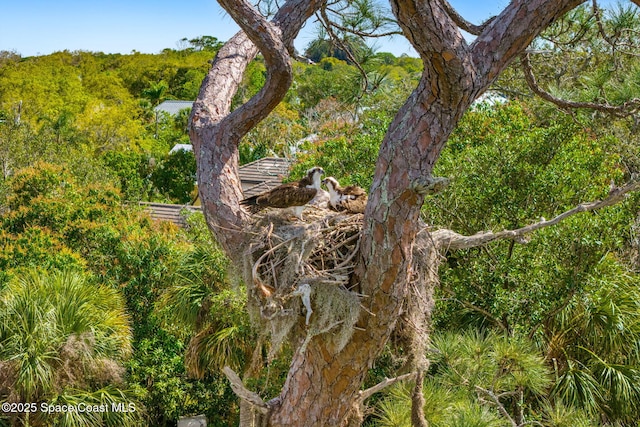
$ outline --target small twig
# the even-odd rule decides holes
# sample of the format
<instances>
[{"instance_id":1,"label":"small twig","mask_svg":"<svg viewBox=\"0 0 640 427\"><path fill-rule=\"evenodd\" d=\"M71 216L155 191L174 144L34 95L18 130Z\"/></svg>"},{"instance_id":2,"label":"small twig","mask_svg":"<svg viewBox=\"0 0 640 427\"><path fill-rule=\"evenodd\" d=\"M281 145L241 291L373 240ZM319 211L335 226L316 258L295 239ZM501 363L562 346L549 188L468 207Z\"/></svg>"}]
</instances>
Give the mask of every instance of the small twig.
<instances>
[{"instance_id":1,"label":"small twig","mask_svg":"<svg viewBox=\"0 0 640 427\"><path fill-rule=\"evenodd\" d=\"M488 390L476 385L475 389L483 393L489 397L495 405L500 413L508 420L512 427L519 427L515 420L513 419L499 399L492 391Z\"/></svg>"},{"instance_id":2,"label":"small twig","mask_svg":"<svg viewBox=\"0 0 640 427\"><path fill-rule=\"evenodd\" d=\"M268 285L264 284L259 278L259 274L258 270L261 263L268 255L272 253L277 249L287 243L295 239L295 237L284 241L271 248L263 253L254 264L252 268L252 277L254 284L260 288L266 296L270 296L270 293L276 290L273 287L273 291L270 290ZM269 292L265 292L264 288L266 288Z\"/></svg>"}]
</instances>

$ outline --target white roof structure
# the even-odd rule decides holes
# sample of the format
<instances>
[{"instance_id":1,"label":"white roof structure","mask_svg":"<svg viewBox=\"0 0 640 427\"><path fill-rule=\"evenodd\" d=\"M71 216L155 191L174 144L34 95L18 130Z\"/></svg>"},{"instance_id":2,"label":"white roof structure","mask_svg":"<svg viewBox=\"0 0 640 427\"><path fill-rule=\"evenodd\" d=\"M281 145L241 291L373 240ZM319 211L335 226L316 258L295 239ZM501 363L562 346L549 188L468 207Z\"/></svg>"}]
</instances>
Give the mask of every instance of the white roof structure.
<instances>
[{"instance_id":1,"label":"white roof structure","mask_svg":"<svg viewBox=\"0 0 640 427\"><path fill-rule=\"evenodd\" d=\"M239 175L244 197L249 197L269 190L281 184L283 179L287 177L289 173L289 168L292 162L291 159L271 157L266 157L244 165L239 167Z\"/></svg>"},{"instance_id":2,"label":"white roof structure","mask_svg":"<svg viewBox=\"0 0 640 427\"><path fill-rule=\"evenodd\" d=\"M176 116L181 110L186 109L192 109L194 101L169 100L164 101L154 108L155 113L166 112L172 116Z\"/></svg>"},{"instance_id":3,"label":"white roof structure","mask_svg":"<svg viewBox=\"0 0 640 427\"><path fill-rule=\"evenodd\" d=\"M169 154L172 154L176 152L181 150L188 151L192 151L193 149L192 145L190 144L177 144L173 146L169 152Z\"/></svg>"}]
</instances>

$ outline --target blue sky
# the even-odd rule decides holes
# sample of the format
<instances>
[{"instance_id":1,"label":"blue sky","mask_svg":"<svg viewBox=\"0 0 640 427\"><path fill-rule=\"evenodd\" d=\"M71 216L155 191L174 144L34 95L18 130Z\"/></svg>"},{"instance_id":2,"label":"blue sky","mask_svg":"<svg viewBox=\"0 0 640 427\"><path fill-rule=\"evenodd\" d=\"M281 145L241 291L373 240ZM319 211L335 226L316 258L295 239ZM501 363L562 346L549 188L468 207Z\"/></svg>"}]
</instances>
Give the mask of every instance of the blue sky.
<instances>
[{"instance_id":1,"label":"blue sky","mask_svg":"<svg viewBox=\"0 0 640 427\"><path fill-rule=\"evenodd\" d=\"M0 50L15 51L23 56L43 55L62 50L81 50L110 53L130 53L134 50L145 53L157 53L166 48L177 48L179 39L210 35L226 42L239 28L214 0L127 0L44 0L22 1L3 1L2 9L3 21L0 27ZM510 0L449 0L467 20L478 23L497 13L508 4ZM400 36L377 44L378 50L391 52L397 55L405 53L413 55L410 45ZM315 35L314 25L310 22L296 41L296 47L302 51Z\"/></svg>"}]
</instances>

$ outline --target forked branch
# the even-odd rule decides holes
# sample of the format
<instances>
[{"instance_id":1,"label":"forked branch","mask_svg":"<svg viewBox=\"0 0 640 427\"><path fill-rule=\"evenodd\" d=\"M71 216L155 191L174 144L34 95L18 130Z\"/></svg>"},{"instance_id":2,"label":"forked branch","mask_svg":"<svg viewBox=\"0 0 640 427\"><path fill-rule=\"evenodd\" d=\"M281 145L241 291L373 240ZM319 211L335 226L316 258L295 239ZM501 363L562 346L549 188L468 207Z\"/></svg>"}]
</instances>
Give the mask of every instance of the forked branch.
<instances>
[{"instance_id":1,"label":"forked branch","mask_svg":"<svg viewBox=\"0 0 640 427\"><path fill-rule=\"evenodd\" d=\"M415 372L404 374L397 377L391 378L387 378L379 383L367 389L360 392L359 400L363 401L366 400L374 394L381 391L381 390L398 382L410 379L415 377Z\"/></svg>"},{"instance_id":2,"label":"forked branch","mask_svg":"<svg viewBox=\"0 0 640 427\"><path fill-rule=\"evenodd\" d=\"M471 34L476 36L480 34L495 18L495 16L490 18L481 25L477 25L473 24L468 21L457 12L451 5L447 0L444 0L443 3L444 8L447 14L456 24L461 29Z\"/></svg>"}]
</instances>

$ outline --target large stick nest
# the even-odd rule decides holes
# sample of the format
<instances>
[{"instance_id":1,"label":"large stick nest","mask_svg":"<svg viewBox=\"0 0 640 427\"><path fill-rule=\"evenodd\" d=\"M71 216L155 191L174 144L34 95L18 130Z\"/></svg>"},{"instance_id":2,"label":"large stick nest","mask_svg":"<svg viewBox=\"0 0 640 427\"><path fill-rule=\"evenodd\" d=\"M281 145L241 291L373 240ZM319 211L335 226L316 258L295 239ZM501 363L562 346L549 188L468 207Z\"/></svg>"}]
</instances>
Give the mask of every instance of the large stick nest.
<instances>
[{"instance_id":1,"label":"large stick nest","mask_svg":"<svg viewBox=\"0 0 640 427\"><path fill-rule=\"evenodd\" d=\"M286 211L269 211L256 219L247 231L253 234L245 259L244 277L248 290L249 309L253 321L266 327L271 336L271 357L277 352L286 338L301 343L303 352L313 336L324 334L335 346L337 351L341 350L351 337L360 312L360 295L356 292L355 285L349 283L358 253L362 229L362 215L342 214L323 209L307 209L304 214L305 221L288 218Z\"/></svg>"}]
</instances>

